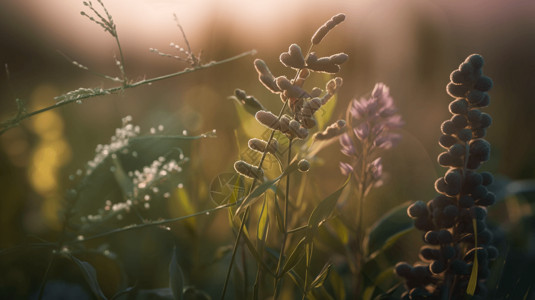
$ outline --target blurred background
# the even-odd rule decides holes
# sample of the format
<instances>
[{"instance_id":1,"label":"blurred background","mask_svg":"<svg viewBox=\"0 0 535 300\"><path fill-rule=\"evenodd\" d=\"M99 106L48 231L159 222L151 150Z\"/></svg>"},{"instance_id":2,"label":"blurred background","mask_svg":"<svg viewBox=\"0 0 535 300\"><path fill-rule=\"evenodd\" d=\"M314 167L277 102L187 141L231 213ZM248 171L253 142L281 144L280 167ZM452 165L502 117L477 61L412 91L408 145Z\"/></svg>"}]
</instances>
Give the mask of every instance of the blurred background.
<instances>
[{"instance_id":1,"label":"blurred background","mask_svg":"<svg viewBox=\"0 0 535 300\"><path fill-rule=\"evenodd\" d=\"M34 236L55 240L61 227L60 213L65 192L74 183L68 178L93 158L96 145L108 143L124 116L131 115L143 133L164 124L164 134L179 134L186 130L191 136L217 129L217 138L195 141L183 146L190 161L185 167L189 173L182 180L185 187L200 203L198 208L211 206L205 190L218 174L233 171L232 166L245 146L248 134L241 128L234 101L229 98L237 87L255 96L270 110L279 111L282 102L259 83L252 63L255 57L264 59L275 75L291 75L277 60L292 42L306 49L315 30L333 15L343 11L347 20L329 34L315 51L321 56L345 51L350 57L338 75L344 78L344 85L339 92L333 119L343 118L349 100L368 95L376 82L385 82L405 123L401 145L385 157L385 169L389 175L384 187L374 192L366 206L366 222L370 224L391 207L407 201L428 200L434 196L433 181L445 171L436 164L440 123L450 116L447 107L451 99L444 91L451 71L471 53L480 53L485 59L484 73L494 80L490 105L486 110L494 119L486 137L492 146L491 160L482 166L504 182L528 183L521 195L499 203L489 212L491 221L501 225L510 249L528 257L532 265L535 257L534 223L531 214L534 198L529 184L535 177L534 99L532 89L535 83L535 3L531 1L422 1L369 0L351 1L224 1L134 0L104 2L115 21L124 56L127 78L138 80L180 71L188 65L149 52L149 47L173 54L170 43L186 46L173 18L175 13L195 53L202 53L202 61L220 60L256 48L257 54L233 62L107 96L89 99L81 104L68 105L26 120L0 137L0 249L23 243ZM0 61L4 70L0 73L0 120L4 121L16 114L16 98L22 99L30 111L54 104L54 97L80 87L111 87L115 84L74 66L71 61L77 61L93 71L113 76L120 76L114 58L119 56L114 39L79 13L87 10L80 1L45 0L0 1ZM323 162L307 176L321 182L317 192L325 197L344 181L337 164L343 158L336 143L319 154ZM230 228L218 228L209 223L203 234L223 244L233 241ZM162 263L163 274L151 284L166 280L167 258ZM320 76L310 80L319 83L326 80ZM159 251L155 247L148 252L157 257Z\"/></svg>"}]
</instances>

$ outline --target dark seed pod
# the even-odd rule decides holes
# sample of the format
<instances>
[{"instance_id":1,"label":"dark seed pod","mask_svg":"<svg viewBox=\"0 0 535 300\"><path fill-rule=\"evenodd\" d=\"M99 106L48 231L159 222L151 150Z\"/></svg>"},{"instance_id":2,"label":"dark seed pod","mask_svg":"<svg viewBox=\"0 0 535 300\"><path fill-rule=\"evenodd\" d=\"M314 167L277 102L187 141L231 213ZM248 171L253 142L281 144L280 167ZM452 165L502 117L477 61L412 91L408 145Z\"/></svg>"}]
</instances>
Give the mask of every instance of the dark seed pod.
<instances>
[{"instance_id":1,"label":"dark seed pod","mask_svg":"<svg viewBox=\"0 0 535 300\"><path fill-rule=\"evenodd\" d=\"M459 214L459 209L454 205L449 205L445 207L443 211L443 215L447 218L452 219L456 218Z\"/></svg>"},{"instance_id":2,"label":"dark seed pod","mask_svg":"<svg viewBox=\"0 0 535 300\"><path fill-rule=\"evenodd\" d=\"M454 126L460 130L461 129L468 125L468 121L465 116L460 114L455 114L457 115L452 116L452 118L450 119Z\"/></svg>"},{"instance_id":3,"label":"dark seed pod","mask_svg":"<svg viewBox=\"0 0 535 300\"><path fill-rule=\"evenodd\" d=\"M481 76L476 82L474 86L474 88L480 91L484 92L488 91L492 88L493 84L492 80L489 77L485 76Z\"/></svg>"},{"instance_id":4,"label":"dark seed pod","mask_svg":"<svg viewBox=\"0 0 535 300\"><path fill-rule=\"evenodd\" d=\"M466 275L470 274L470 270L467 263L461 260L457 259L455 260L454 260L450 263L450 267L454 273L455 272L458 275Z\"/></svg>"},{"instance_id":5,"label":"dark seed pod","mask_svg":"<svg viewBox=\"0 0 535 300\"><path fill-rule=\"evenodd\" d=\"M424 239L428 244L435 245L439 245L440 243L439 236L439 232L437 231L428 231L425 235Z\"/></svg>"},{"instance_id":6,"label":"dark seed pod","mask_svg":"<svg viewBox=\"0 0 535 300\"><path fill-rule=\"evenodd\" d=\"M444 245L443 247L442 245L441 251L442 257L446 260L453 258L455 256L456 252L454 247L450 245Z\"/></svg>"},{"instance_id":7,"label":"dark seed pod","mask_svg":"<svg viewBox=\"0 0 535 300\"><path fill-rule=\"evenodd\" d=\"M458 144L453 144L448 150L448 151L452 156L457 157L461 157L465 155L466 153L466 148L464 145Z\"/></svg>"},{"instance_id":8,"label":"dark seed pod","mask_svg":"<svg viewBox=\"0 0 535 300\"><path fill-rule=\"evenodd\" d=\"M487 210L484 208L477 206L473 206L475 207L471 207L470 212L471 217L476 219L479 220L483 220L486 218L487 214Z\"/></svg>"},{"instance_id":9,"label":"dark seed pod","mask_svg":"<svg viewBox=\"0 0 535 300\"><path fill-rule=\"evenodd\" d=\"M468 93L467 98L468 102L473 105L476 105L482 101L483 97L483 92L479 90L472 90Z\"/></svg>"},{"instance_id":10,"label":"dark seed pod","mask_svg":"<svg viewBox=\"0 0 535 300\"><path fill-rule=\"evenodd\" d=\"M309 171L310 167L310 163L305 159L301 159L298 163L298 170L301 172L305 172Z\"/></svg>"},{"instance_id":11,"label":"dark seed pod","mask_svg":"<svg viewBox=\"0 0 535 300\"><path fill-rule=\"evenodd\" d=\"M492 173L485 171L486 172L481 172L480 174L482 178L482 184L485 186L487 186L493 183L494 178L492 174Z\"/></svg>"},{"instance_id":12,"label":"dark seed pod","mask_svg":"<svg viewBox=\"0 0 535 300\"><path fill-rule=\"evenodd\" d=\"M484 196L486 197L481 198L476 201L477 204L483 206L488 206L493 205L496 201L496 197L494 193L490 192L489 192Z\"/></svg>"},{"instance_id":13,"label":"dark seed pod","mask_svg":"<svg viewBox=\"0 0 535 300\"><path fill-rule=\"evenodd\" d=\"M430 271L434 274L439 274L445 271L446 269L446 267L444 263L438 260L433 262L432 262L429 267Z\"/></svg>"},{"instance_id":14,"label":"dark seed pod","mask_svg":"<svg viewBox=\"0 0 535 300\"><path fill-rule=\"evenodd\" d=\"M454 134L457 132L458 128L454 126L454 124L449 120L445 121L441 124L441 130L443 134L448 135Z\"/></svg>"},{"instance_id":15,"label":"dark seed pod","mask_svg":"<svg viewBox=\"0 0 535 300\"><path fill-rule=\"evenodd\" d=\"M470 145L470 151L469 149L470 154L475 156L481 159L481 161L487 161L490 157L490 145L486 140L482 139L475 139L477 140L472 140L469 145Z\"/></svg>"},{"instance_id":16,"label":"dark seed pod","mask_svg":"<svg viewBox=\"0 0 535 300\"><path fill-rule=\"evenodd\" d=\"M467 128L463 129L461 129L457 134L458 137L461 141L466 142L472 139L472 130Z\"/></svg>"},{"instance_id":17,"label":"dark seed pod","mask_svg":"<svg viewBox=\"0 0 535 300\"><path fill-rule=\"evenodd\" d=\"M409 206L407 210L407 213L409 217L414 218L419 218L427 215L427 209L426 204L422 201L416 201L416 202Z\"/></svg>"},{"instance_id":18,"label":"dark seed pod","mask_svg":"<svg viewBox=\"0 0 535 300\"><path fill-rule=\"evenodd\" d=\"M469 195L464 195L459 198L459 206L463 208L468 208L473 206L474 204L474 199Z\"/></svg>"},{"instance_id":19,"label":"dark seed pod","mask_svg":"<svg viewBox=\"0 0 535 300\"><path fill-rule=\"evenodd\" d=\"M412 270L412 266L404 262L400 262L399 264L398 262L394 268L395 273L399 275L399 276L406 277L410 276L411 270Z\"/></svg>"},{"instance_id":20,"label":"dark seed pod","mask_svg":"<svg viewBox=\"0 0 535 300\"><path fill-rule=\"evenodd\" d=\"M450 81L456 84L460 84L465 83L466 79L464 75L458 70L454 70L450 75Z\"/></svg>"},{"instance_id":21,"label":"dark seed pod","mask_svg":"<svg viewBox=\"0 0 535 300\"><path fill-rule=\"evenodd\" d=\"M440 230L438 233L438 240L440 244L447 244L453 242L453 237L450 231L446 230Z\"/></svg>"},{"instance_id":22,"label":"dark seed pod","mask_svg":"<svg viewBox=\"0 0 535 300\"><path fill-rule=\"evenodd\" d=\"M450 112L453 114L457 114L466 115L468 111L468 107L469 105L465 98L460 98L450 103L449 108Z\"/></svg>"},{"instance_id":23,"label":"dark seed pod","mask_svg":"<svg viewBox=\"0 0 535 300\"><path fill-rule=\"evenodd\" d=\"M464 181L464 191L468 191L468 192L475 187L482 184L483 180L481 173L470 171L466 173Z\"/></svg>"},{"instance_id":24,"label":"dark seed pod","mask_svg":"<svg viewBox=\"0 0 535 300\"><path fill-rule=\"evenodd\" d=\"M441 255L440 250L431 247L425 246L420 249L420 256L422 260L427 261L439 260Z\"/></svg>"},{"instance_id":25,"label":"dark seed pod","mask_svg":"<svg viewBox=\"0 0 535 300\"><path fill-rule=\"evenodd\" d=\"M474 68L479 69L483 66L484 62L483 58L481 55L477 54L472 54L465 60L471 63Z\"/></svg>"},{"instance_id":26,"label":"dark seed pod","mask_svg":"<svg viewBox=\"0 0 535 300\"><path fill-rule=\"evenodd\" d=\"M476 186L472 189L471 194L474 199L479 199L483 198L487 195L488 191L486 187L482 185L477 185L479 186Z\"/></svg>"},{"instance_id":27,"label":"dark seed pod","mask_svg":"<svg viewBox=\"0 0 535 300\"><path fill-rule=\"evenodd\" d=\"M473 129L472 132L473 138L477 139L482 138L484 138L486 134L486 129L484 128L475 128L477 129Z\"/></svg>"},{"instance_id":28,"label":"dark seed pod","mask_svg":"<svg viewBox=\"0 0 535 300\"><path fill-rule=\"evenodd\" d=\"M482 128L487 128L491 125L492 121L492 119L489 114L485 113L482 113L480 118L479 127Z\"/></svg>"},{"instance_id":29,"label":"dark seed pod","mask_svg":"<svg viewBox=\"0 0 535 300\"><path fill-rule=\"evenodd\" d=\"M446 149L450 148L453 145L457 142L457 138L451 135L442 135L439 139L439 145Z\"/></svg>"},{"instance_id":30,"label":"dark seed pod","mask_svg":"<svg viewBox=\"0 0 535 300\"><path fill-rule=\"evenodd\" d=\"M452 83L449 83L447 86L447 91L449 95L455 98L455 97L462 98L466 97L466 93L467 94L469 89L465 85L461 85Z\"/></svg>"},{"instance_id":31,"label":"dark seed pod","mask_svg":"<svg viewBox=\"0 0 535 300\"><path fill-rule=\"evenodd\" d=\"M468 111L467 116L468 119L470 123L477 124L480 122L481 118L481 111L477 109L472 109Z\"/></svg>"}]
</instances>

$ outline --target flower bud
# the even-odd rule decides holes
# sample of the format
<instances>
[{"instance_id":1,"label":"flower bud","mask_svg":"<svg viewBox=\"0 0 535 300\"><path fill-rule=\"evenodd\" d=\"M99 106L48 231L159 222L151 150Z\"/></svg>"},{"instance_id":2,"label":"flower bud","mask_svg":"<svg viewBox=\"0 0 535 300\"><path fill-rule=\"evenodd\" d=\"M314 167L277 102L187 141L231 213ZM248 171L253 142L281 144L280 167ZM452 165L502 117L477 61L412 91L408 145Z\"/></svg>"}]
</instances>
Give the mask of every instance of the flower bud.
<instances>
[{"instance_id":1,"label":"flower bud","mask_svg":"<svg viewBox=\"0 0 535 300\"><path fill-rule=\"evenodd\" d=\"M244 161L240 160L236 161L234 165L234 169L240 174L246 177L255 179L260 180L264 179L263 178L263 170Z\"/></svg>"},{"instance_id":2,"label":"flower bud","mask_svg":"<svg viewBox=\"0 0 535 300\"><path fill-rule=\"evenodd\" d=\"M298 163L298 170L301 172L308 172L310 168L310 163L305 159L301 159Z\"/></svg>"}]
</instances>

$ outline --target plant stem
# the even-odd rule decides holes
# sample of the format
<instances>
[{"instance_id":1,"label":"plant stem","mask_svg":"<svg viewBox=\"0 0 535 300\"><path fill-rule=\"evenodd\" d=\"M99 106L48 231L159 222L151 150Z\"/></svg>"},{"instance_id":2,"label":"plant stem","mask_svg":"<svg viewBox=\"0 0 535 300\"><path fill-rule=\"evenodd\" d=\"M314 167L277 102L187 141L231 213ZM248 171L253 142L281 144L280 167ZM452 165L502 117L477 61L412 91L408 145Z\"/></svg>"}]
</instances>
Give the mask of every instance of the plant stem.
<instances>
[{"instance_id":1,"label":"plant stem","mask_svg":"<svg viewBox=\"0 0 535 300\"><path fill-rule=\"evenodd\" d=\"M283 223L284 229L283 236L279 258L277 266L277 275L275 279L275 286L274 299L277 299L278 295L280 291L280 287L282 284L282 268L284 260L284 255L283 255L286 245L288 234L287 227L288 229L288 208L289 204L290 182L290 174L288 174L286 178L286 185L285 200L283 218ZM293 139L291 137L289 140L288 150L287 165L290 166L292 143Z\"/></svg>"},{"instance_id":2,"label":"plant stem","mask_svg":"<svg viewBox=\"0 0 535 300\"><path fill-rule=\"evenodd\" d=\"M67 99L63 101L60 101L52 105L27 113L20 114L9 120L0 123L0 135L1 135L8 130L17 126L21 123L20 122L33 116L77 101L111 94L115 94L127 89L149 84L166 79L190 73L218 65L230 62L250 55L254 55L257 51L254 50L248 51L232 57L225 59L200 65L194 68L187 68L181 71L148 79L141 80L133 83L127 83L123 85L101 90L98 92Z\"/></svg>"},{"instance_id":3,"label":"plant stem","mask_svg":"<svg viewBox=\"0 0 535 300\"><path fill-rule=\"evenodd\" d=\"M223 300L225 296L228 285L229 279L230 279L230 275L235 258L235 254L237 250L237 247L243 231L244 224L245 218L241 219L240 229L236 238L236 242L235 242L231 259L227 272L223 289L220 300ZM260 170L267 154L267 150L268 148L267 146L265 150L262 154L259 164L257 168ZM278 117L279 121L282 116L284 111L288 104L288 101L285 101L280 111ZM269 138L267 144L269 145L274 137L275 131L276 130L272 130ZM253 191L255 186L258 180L254 178L249 193ZM244 218L249 212L250 206L248 206L244 214Z\"/></svg>"}]
</instances>

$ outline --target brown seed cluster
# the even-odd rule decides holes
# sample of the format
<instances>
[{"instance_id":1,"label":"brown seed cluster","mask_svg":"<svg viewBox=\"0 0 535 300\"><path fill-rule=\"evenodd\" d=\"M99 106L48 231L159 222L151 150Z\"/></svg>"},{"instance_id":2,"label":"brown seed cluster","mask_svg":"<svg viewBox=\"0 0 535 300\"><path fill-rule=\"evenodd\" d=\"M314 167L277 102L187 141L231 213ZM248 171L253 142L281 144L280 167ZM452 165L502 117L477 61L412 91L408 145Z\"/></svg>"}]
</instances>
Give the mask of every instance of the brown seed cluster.
<instances>
[{"instance_id":1,"label":"brown seed cluster","mask_svg":"<svg viewBox=\"0 0 535 300\"><path fill-rule=\"evenodd\" d=\"M254 65L257 72L259 81L271 92L278 95L288 110L278 115L266 110L256 98L249 96L242 90L236 90L236 97L243 105L252 108L248 111L254 111L256 120L267 128L281 132L289 139L306 139L317 124L314 114L324 105L328 102L343 84L342 78L337 77L328 81L324 90L314 86L309 92L305 87L306 79L314 72L335 74L340 70L340 66L347 61L348 55L344 53L339 53L323 57L318 57L315 52L304 54L301 47L296 44L291 44L286 52L281 53L279 57L280 61L283 65L296 71L296 75L292 78L285 76L274 76L265 62L261 59L255 59ZM317 30L311 40L313 46L318 44L332 28L341 23L345 18L345 14L339 14L334 16ZM275 140L265 141L252 138L249 142L249 148L257 152L276 154L278 149L278 144ZM260 179L260 174L256 167L239 160L235 165L235 170L247 177ZM325 133L319 134L320 138L326 139L336 136L345 125L338 122L330 126Z\"/></svg>"}]
</instances>

